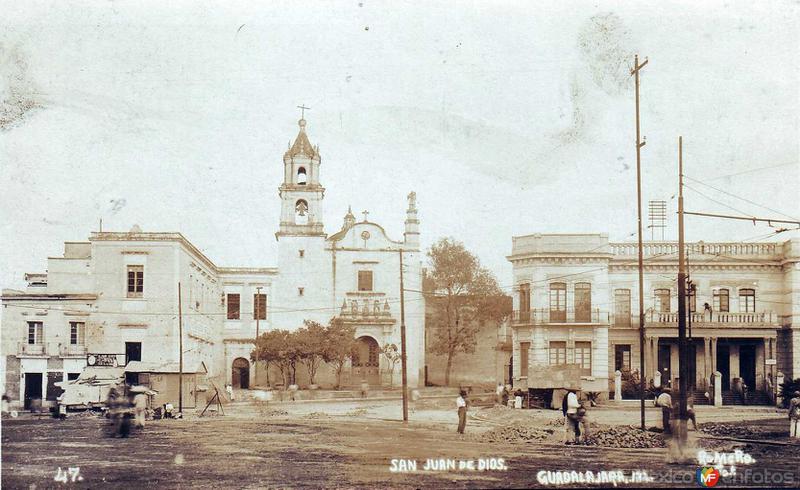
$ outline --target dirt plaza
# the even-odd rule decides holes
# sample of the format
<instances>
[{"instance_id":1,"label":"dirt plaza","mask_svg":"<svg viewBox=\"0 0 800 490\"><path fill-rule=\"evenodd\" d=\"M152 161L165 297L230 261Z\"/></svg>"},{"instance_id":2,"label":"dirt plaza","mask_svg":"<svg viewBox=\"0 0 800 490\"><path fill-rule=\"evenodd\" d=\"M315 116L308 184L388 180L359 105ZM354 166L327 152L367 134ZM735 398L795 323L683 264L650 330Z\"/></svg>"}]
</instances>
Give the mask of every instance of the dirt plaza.
<instances>
[{"instance_id":1,"label":"dirt plaza","mask_svg":"<svg viewBox=\"0 0 800 490\"><path fill-rule=\"evenodd\" d=\"M89 414L72 414L65 421L26 415L2 421L2 488L49 488L60 486L91 488L122 485L139 488L208 488L343 487L436 488L567 487L644 486L659 487L696 486L695 475L700 463L669 464L667 448L632 448L563 445L559 412L546 410L514 410L496 407L471 409L466 438L455 434L456 418L447 399L422 399L414 409L405 428L400 421L400 400L359 400L269 404L239 403L226 406L226 415L152 421L126 439L107 437L108 420ZM774 409L715 409L703 407L697 414L702 430L690 433L699 451L748 454L755 462L737 468L738 474L720 482L727 486L796 487L800 479L800 446L787 444L783 436L785 415ZM596 408L592 431L601 431L608 427L626 427L639 416L635 406ZM750 431L731 440L704 432L713 424L729 424ZM491 436L508 427L526 427L545 436L528 440ZM648 408L648 425L655 425L657 412Z\"/></svg>"}]
</instances>

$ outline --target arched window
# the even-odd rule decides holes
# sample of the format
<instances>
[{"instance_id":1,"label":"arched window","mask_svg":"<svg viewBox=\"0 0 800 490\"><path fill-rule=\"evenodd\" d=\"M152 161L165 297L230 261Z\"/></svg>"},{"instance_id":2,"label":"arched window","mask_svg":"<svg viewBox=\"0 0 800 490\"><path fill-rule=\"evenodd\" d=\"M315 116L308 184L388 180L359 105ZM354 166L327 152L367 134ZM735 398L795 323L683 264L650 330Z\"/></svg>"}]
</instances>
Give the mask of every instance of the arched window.
<instances>
[{"instance_id":1,"label":"arched window","mask_svg":"<svg viewBox=\"0 0 800 490\"><path fill-rule=\"evenodd\" d=\"M744 288L739 290L739 311L745 313L750 313L755 312L755 289Z\"/></svg>"},{"instance_id":2,"label":"arched window","mask_svg":"<svg viewBox=\"0 0 800 490\"><path fill-rule=\"evenodd\" d=\"M296 202L295 209L295 224L304 225L308 223L308 205L306 201L301 199Z\"/></svg>"},{"instance_id":3,"label":"arched window","mask_svg":"<svg viewBox=\"0 0 800 490\"><path fill-rule=\"evenodd\" d=\"M299 167L299 168L297 172L297 181L298 185L306 185L307 181L307 176L306 171L304 167Z\"/></svg>"}]
</instances>

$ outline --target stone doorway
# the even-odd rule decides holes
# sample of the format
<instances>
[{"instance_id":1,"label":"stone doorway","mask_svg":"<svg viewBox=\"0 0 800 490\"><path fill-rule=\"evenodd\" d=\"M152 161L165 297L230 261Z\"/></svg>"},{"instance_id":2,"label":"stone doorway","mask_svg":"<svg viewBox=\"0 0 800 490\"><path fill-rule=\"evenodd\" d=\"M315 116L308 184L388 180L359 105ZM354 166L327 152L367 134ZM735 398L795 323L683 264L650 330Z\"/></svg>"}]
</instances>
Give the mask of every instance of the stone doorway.
<instances>
[{"instance_id":1,"label":"stone doorway","mask_svg":"<svg viewBox=\"0 0 800 490\"><path fill-rule=\"evenodd\" d=\"M357 339L355 352L353 358L351 379L353 384L358 385L365 381L371 385L380 385L380 379L379 372L380 350L378 343L374 338L367 336L362 336Z\"/></svg>"},{"instance_id":2,"label":"stone doorway","mask_svg":"<svg viewBox=\"0 0 800 490\"><path fill-rule=\"evenodd\" d=\"M249 378L250 364L248 360L242 357L234 359L232 366L232 387L238 389L249 389Z\"/></svg>"}]
</instances>

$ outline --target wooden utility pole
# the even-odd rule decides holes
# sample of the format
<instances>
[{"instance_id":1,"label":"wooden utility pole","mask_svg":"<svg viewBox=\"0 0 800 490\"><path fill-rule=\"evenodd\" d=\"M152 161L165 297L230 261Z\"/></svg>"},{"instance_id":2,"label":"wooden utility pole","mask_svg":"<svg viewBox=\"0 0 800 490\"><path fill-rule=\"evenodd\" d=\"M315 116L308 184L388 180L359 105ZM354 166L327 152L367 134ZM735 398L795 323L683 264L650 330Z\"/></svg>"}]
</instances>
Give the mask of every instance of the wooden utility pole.
<instances>
[{"instance_id":1,"label":"wooden utility pole","mask_svg":"<svg viewBox=\"0 0 800 490\"><path fill-rule=\"evenodd\" d=\"M181 283L178 281L178 309L179 331L179 393L178 410L182 415L183 397L183 346L182 323L182 310L181 287Z\"/></svg>"},{"instance_id":2,"label":"wooden utility pole","mask_svg":"<svg viewBox=\"0 0 800 490\"><path fill-rule=\"evenodd\" d=\"M256 294L254 304L254 314L256 322L256 333L255 338L256 340L255 345L257 349L257 341L260 334L260 323L259 325L261 306L260 307L261 300L261 296L260 292L263 287L256 287ZM254 384L257 384L258 380L257 374L258 372L258 359L256 358L254 362Z\"/></svg>"},{"instance_id":3,"label":"wooden utility pole","mask_svg":"<svg viewBox=\"0 0 800 490\"><path fill-rule=\"evenodd\" d=\"M687 437L687 406L688 370L686 327L686 289L687 283L684 236L683 196L682 147L682 137L679 137L679 182L678 205L678 236L679 258L678 285L678 325L679 357L679 413L676 431L679 444L685 444Z\"/></svg>"},{"instance_id":4,"label":"wooden utility pole","mask_svg":"<svg viewBox=\"0 0 800 490\"><path fill-rule=\"evenodd\" d=\"M408 424L408 395L407 376L406 331L405 319L404 298L404 287L403 250L399 249L400 267L400 304L401 350L402 387L403 424Z\"/></svg>"},{"instance_id":5,"label":"wooden utility pole","mask_svg":"<svg viewBox=\"0 0 800 490\"><path fill-rule=\"evenodd\" d=\"M646 373L644 368L645 364L645 329L644 297L643 278L643 250L642 227L641 169L641 148L646 144L641 139L639 110L640 106L639 99L639 72L648 62L647 58L641 65L637 55L635 55L634 67L631 72L635 79L635 108L636 130L636 158L638 225L638 246L639 300L639 339L640 361L640 417L641 429L645 431L645 385Z\"/></svg>"}]
</instances>

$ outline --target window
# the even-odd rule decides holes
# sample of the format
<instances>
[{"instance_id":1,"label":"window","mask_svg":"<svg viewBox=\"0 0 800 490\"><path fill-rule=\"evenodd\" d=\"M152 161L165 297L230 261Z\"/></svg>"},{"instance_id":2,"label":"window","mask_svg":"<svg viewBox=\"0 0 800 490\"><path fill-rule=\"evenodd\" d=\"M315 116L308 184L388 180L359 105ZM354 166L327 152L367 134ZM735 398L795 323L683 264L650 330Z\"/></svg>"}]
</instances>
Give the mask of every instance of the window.
<instances>
[{"instance_id":1,"label":"window","mask_svg":"<svg viewBox=\"0 0 800 490\"><path fill-rule=\"evenodd\" d=\"M358 291L373 291L373 271L358 271Z\"/></svg>"},{"instance_id":2,"label":"window","mask_svg":"<svg viewBox=\"0 0 800 490\"><path fill-rule=\"evenodd\" d=\"M304 225L308 223L308 204L305 200L301 199L296 202L295 209L295 224L300 225Z\"/></svg>"},{"instance_id":3,"label":"window","mask_svg":"<svg viewBox=\"0 0 800 490\"><path fill-rule=\"evenodd\" d=\"M299 296L303 296L304 294L304 287L298 287L298 294Z\"/></svg>"},{"instance_id":4,"label":"window","mask_svg":"<svg viewBox=\"0 0 800 490\"><path fill-rule=\"evenodd\" d=\"M529 374L529 368L530 342L520 342L520 377L527 377Z\"/></svg>"},{"instance_id":5,"label":"window","mask_svg":"<svg viewBox=\"0 0 800 490\"><path fill-rule=\"evenodd\" d=\"M39 345L43 344L43 322L28 322L28 334L27 343L30 345Z\"/></svg>"},{"instance_id":6,"label":"window","mask_svg":"<svg viewBox=\"0 0 800 490\"><path fill-rule=\"evenodd\" d=\"M301 249L297 252L299 252L299 256L300 258L304 258L305 250Z\"/></svg>"},{"instance_id":7,"label":"window","mask_svg":"<svg viewBox=\"0 0 800 490\"><path fill-rule=\"evenodd\" d=\"M550 365L559 365L566 364L566 341L551 341L549 344L549 361Z\"/></svg>"},{"instance_id":8,"label":"window","mask_svg":"<svg viewBox=\"0 0 800 490\"><path fill-rule=\"evenodd\" d=\"M566 283L550 283L550 322L562 322L566 321Z\"/></svg>"},{"instance_id":9,"label":"window","mask_svg":"<svg viewBox=\"0 0 800 490\"><path fill-rule=\"evenodd\" d=\"M631 368L631 345L623 345L619 344L615 346L615 370L620 371L629 371Z\"/></svg>"},{"instance_id":10,"label":"window","mask_svg":"<svg viewBox=\"0 0 800 490\"><path fill-rule=\"evenodd\" d=\"M615 326L624 327L631 327L631 293L629 289L615 289L614 294L615 313L614 320Z\"/></svg>"},{"instance_id":11,"label":"window","mask_svg":"<svg viewBox=\"0 0 800 490\"><path fill-rule=\"evenodd\" d=\"M657 289L654 291L655 297L655 308L656 312L663 313L670 313L670 289Z\"/></svg>"},{"instance_id":12,"label":"window","mask_svg":"<svg viewBox=\"0 0 800 490\"><path fill-rule=\"evenodd\" d=\"M575 295L574 299L575 303L575 322L591 322L591 283L575 283Z\"/></svg>"},{"instance_id":13,"label":"window","mask_svg":"<svg viewBox=\"0 0 800 490\"><path fill-rule=\"evenodd\" d=\"M85 322L70 322L70 345L85 345Z\"/></svg>"},{"instance_id":14,"label":"window","mask_svg":"<svg viewBox=\"0 0 800 490\"><path fill-rule=\"evenodd\" d=\"M687 306L688 311L692 313L696 312L696 307L697 303L696 296L696 291L691 288L687 288L686 292Z\"/></svg>"},{"instance_id":15,"label":"window","mask_svg":"<svg viewBox=\"0 0 800 490\"><path fill-rule=\"evenodd\" d=\"M132 298L141 298L143 294L144 274L142 265L129 265L127 268L127 297Z\"/></svg>"},{"instance_id":16,"label":"window","mask_svg":"<svg viewBox=\"0 0 800 490\"><path fill-rule=\"evenodd\" d=\"M582 370L586 374L591 374L591 342L582 341L580 342L575 342L574 355L576 364L580 365Z\"/></svg>"},{"instance_id":17,"label":"window","mask_svg":"<svg viewBox=\"0 0 800 490\"><path fill-rule=\"evenodd\" d=\"M227 320L240 320L240 294L227 294Z\"/></svg>"},{"instance_id":18,"label":"window","mask_svg":"<svg viewBox=\"0 0 800 490\"><path fill-rule=\"evenodd\" d=\"M70 381L78 379L78 378L80 375L80 373L67 373L67 380Z\"/></svg>"},{"instance_id":19,"label":"window","mask_svg":"<svg viewBox=\"0 0 800 490\"><path fill-rule=\"evenodd\" d=\"M306 171L304 167L299 167L299 168L297 172L297 183L300 185L306 185L307 181L307 175Z\"/></svg>"},{"instance_id":20,"label":"window","mask_svg":"<svg viewBox=\"0 0 800 490\"><path fill-rule=\"evenodd\" d=\"M125 351L126 365L132 361L141 361L142 357L142 342L125 342ZM126 373L129 374L136 374L134 373Z\"/></svg>"},{"instance_id":21,"label":"window","mask_svg":"<svg viewBox=\"0 0 800 490\"><path fill-rule=\"evenodd\" d=\"M520 284L519 289L519 301L520 321L530 321L530 284L524 283L526 284Z\"/></svg>"},{"instance_id":22,"label":"window","mask_svg":"<svg viewBox=\"0 0 800 490\"><path fill-rule=\"evenodd\" d=\"M718 312L729 312L729 295L730 293L728 289L722 288L724 289L715 290L713 294L713 309Z\"/></svg>"},{"instance_id":23,"label":"window","mask_svg":"<svg viewBox=\"0 0 800 490\"><path fill-rule=\"evenodd\" d=\"M739 308L740 312L746 313L750 313L755 312L755 289L739 289Z\"/></svg>"},{"instance_id":24,"label":"window","mask_svg":"<svg viewBox=\"0 0 800 490\"><path fill-rule=\"evenodd\" d=\"M266 320L266 294L254 294L254 319L262 320Z\"/></svg>"}]
</instances>

